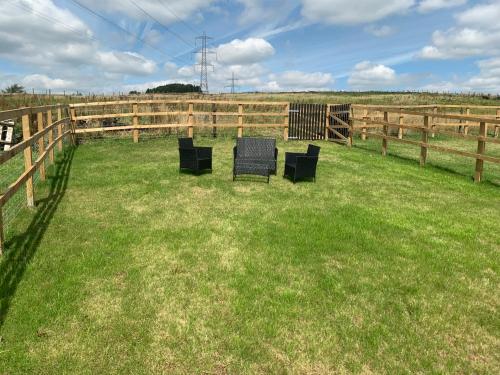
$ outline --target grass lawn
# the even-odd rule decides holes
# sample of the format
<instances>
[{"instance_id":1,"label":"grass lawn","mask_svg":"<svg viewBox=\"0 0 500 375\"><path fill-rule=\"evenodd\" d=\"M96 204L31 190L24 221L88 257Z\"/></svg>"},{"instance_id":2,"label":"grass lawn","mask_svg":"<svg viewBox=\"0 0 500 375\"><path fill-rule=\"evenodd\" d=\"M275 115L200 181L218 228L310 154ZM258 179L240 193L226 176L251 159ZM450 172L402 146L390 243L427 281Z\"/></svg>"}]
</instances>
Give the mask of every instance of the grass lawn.
<instances>
[{"instance_id":1,"label":"grass lawn","mask_svg":"<svg viewBox=\"0 0 500 375\"><path fill-rule=\"evenodd\" d=\"M279 170L269 185L259 180L232 181L232 140L202 138L196 143L214 146L214 173L198 176L179 174L176 139L150 139L134 145L129 139L91 142L67 152L50 171L50 180L37 191L38 209L19 216L7 232L7 251L0 263L0 374L35 373L45 374L258 373L460 373L491 374L500 372L500 290L499 286L500 208L499 168L486 184L471 183L475 162L470 159L437 168L437 153L429 152L430 165L423 169L407 155L383 157L369 149L381 146L372 142L352 149L323 142L316 183L291 183L281 177L285 150L305 150L307 142L280 143ZM411 148L411 154L418 158L418 148Z\"/></svg>"}]
</instances>

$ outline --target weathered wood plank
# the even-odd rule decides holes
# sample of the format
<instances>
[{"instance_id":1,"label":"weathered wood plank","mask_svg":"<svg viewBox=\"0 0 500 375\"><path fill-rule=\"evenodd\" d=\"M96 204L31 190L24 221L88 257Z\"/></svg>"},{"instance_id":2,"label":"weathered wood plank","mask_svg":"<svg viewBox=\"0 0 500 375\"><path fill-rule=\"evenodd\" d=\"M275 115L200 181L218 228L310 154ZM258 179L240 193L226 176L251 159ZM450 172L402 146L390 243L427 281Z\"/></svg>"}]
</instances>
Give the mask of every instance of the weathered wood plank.
<instances>
[{"instance_id":1,"label":"weathered wood plank","mask_svg":"<svg viewBox=\"0 0 500 375\"><path fill-rule=\"evenodd\" d=\"M243 135L243 104L238 104L238 125L239 123L238 130L238 138L241 138Z\"/></svg>"},{"instance_id":2,"label":"weathered wood plank","mask_svg":"<svg viewBox=\"0 0 500 375\"><path fill-rule=\"evenodd\" d=\"M477 159L476 162L475 174L474 178L475 182L481 182L483 171L484 164L484 160L482 159ZM484 154L486 146L486 142L483 140L478 140L477 154L482 155ZM485 122L482 122L480 125L479 135L483 137L487 137L487 126Z\"/></svg>"},{"instance_id":3,"label":"weathered wood plank","mask_svg":"<svg viewBox=\"0 0 500 375\"><path fill-rule=\"evenodd\" d=\"M134 112L133 121L133 141L134 143L138 143L139 141L139 129L138 127L139 123L139 119L137 114L138 112L138 105L139 104L135 103L133 105L133 114Z\"/></svg>"},{"instance_id":4,"label":"weathered wood plank","mask_svg":"<svg viewBox=\"0 0 500 375\"><path fill-rule=\"evenodd\" d=\"M43 112L38 112L37 115L37 124L38 132L43 132L45 127L43 116ZM40 178L41 182L46 180L46 175L45 162L43 162L40 166L39 170ZM38 153L41 154L45 151L45 141L44 137L40 137L38 141Z\"/></svg>"},{"instance_id":5,"label":"weathered wood plank","mask_svg":"<svg viewBox=\"0 0 500 375\"><path fill-rule=\"evenodd\" d=\"M26 185L27 207L34 207L34 197L33 178L31 177L26 180ZM23 138L26 143L31 137L30 123L31 123L29 114L25 114L22 118L22 124ZM32 166L32 149L31 145L24 148L24 158L25 172L31 170Z\"/></svg>"},{"instance_id":6,"label":"weathered wood plank","mask_svg":"<svg viewBox=\"0 0 500 375\"><path fill-rule=\"evenodd\" d=\"M420 155L420 166L425 166L428 152L428 148L424 145L428 145L428 137L429 133L428 130L430 125L429 120L429 116L424 116L424 126L426 130L421 132L422 142L421 150Z\"/></svg>"}]
</instances>

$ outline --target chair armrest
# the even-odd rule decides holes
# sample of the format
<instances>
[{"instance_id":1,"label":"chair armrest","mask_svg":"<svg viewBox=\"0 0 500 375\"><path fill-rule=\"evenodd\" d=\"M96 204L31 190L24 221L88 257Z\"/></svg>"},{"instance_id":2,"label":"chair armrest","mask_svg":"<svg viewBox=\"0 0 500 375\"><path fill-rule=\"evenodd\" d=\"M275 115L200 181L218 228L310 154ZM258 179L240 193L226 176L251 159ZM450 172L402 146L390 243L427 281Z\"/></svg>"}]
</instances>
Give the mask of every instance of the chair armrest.
<instances>
[{"instance_id":1,"label":"chair armrest","mask_svg":"<svg viewBox=\"0 0 500 375\"><path fill-rule=\"evenodd\" d=\"M235 160L237 155L237 146L234 146L233 149L233 160Z\"/></svg>"},{"instance_id":2,"label":"chair armrest","mask_svg":"<svg viewBox=\"0 0 500 375\"><path fill-rule=\"evenodd\" d=\"M296 153L286 152L285 155L285 163L288 164L293 164L297 161L297 157L306 156L306 154L302 153Z\"/></svg>"},{"instance_id":3,"label":"chair armrest","mask_svg":"<svg viewBox=\"0 0 500 375\"><path fill-rule=\"evenodd\" d=\"M204 159L208 158L212 158L212 148L210 147L196 147L196 150L198 158L204 158Z\"/></svg>"},{"instance_id":4,"label":"chair armrest","mask_svg":"<svg viewBox=\"0 0 500 375\"><path fill-rule=\"evenodd\" d=\"M275 154L274 155L276 161L278 158L278 148L275 148Z\"/></svg>"}]
</instances>

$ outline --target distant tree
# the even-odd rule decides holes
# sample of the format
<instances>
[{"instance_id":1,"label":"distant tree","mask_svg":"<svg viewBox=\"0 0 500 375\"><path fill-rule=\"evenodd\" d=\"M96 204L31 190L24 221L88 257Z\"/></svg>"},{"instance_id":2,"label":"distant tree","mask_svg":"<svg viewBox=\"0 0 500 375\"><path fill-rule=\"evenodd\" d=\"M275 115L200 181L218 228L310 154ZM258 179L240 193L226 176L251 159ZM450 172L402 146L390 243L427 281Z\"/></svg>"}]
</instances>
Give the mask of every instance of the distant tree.
<instances>
[{"instance_id":1,"label":"distant tree","mask_svg":"<svg viewBox=\"0 0 500 375\"><path fill-rule=\"evenodd\" d=\"M139 95L140 93L139 91L133 90L129 92L129 95Z\"/></svg>"},{"instance_id":2,"label":"distant tree","mask_svg":"<svg viewBox=\"0 0 500 375\"><path fill-rule=\"evenodd\" d=\"M12 85L7 87L7 88L1 91L4 93L11 93L9 94L16 93L25 93L25 91L24 87L18 84L14 84Z\"/></svg>"},{"instance_id":3,"label":"distant tree","mask_svg":"<svg viewBox=\"0 0 500 375\"><path fill-rule=\"evenodd\" d=\"M190 84L172 83L174 84L169 84L150 89L147 89L146 94L165 93L201 93L201 89L200 86Z\"/></svg>"}]
</instances>

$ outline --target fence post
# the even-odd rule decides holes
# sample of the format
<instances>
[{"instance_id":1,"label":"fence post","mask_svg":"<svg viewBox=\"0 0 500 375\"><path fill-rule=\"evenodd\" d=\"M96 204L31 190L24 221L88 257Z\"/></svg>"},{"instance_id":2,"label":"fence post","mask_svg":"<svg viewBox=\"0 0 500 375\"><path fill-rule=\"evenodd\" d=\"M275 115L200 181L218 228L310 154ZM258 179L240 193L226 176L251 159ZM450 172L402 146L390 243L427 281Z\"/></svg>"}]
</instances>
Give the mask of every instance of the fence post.
<instances>
[{"instance_id":1,"label":"fence post","mask_svg":"<svg viewBox=\"0 0 500 375\"><path fill-rule=\"evenodd\" d=\"M462 129L464 121L462 118L459 120L459 124L460 124L458 127L458 133L461 133L462 131ZM464 109L462 106L460 109L460 115L463 116L464 114ZM445 122L447 123L448 121L446 118Z\"/></svg>"},{"instance_id":2,"label":"fence post","mask_svg":"<svg viewBox=\"0 0 500 375\"><path fill-rule=\"evenodd\" d=\"M349 122L348 120L349 128L349 135L348 146L351 147L353 146L354 132L354 109L352 105L353 104L349 105Z\"/></svg>"},{"instance_id":3,"label":"fence post","mask_svg":"<svg viewBox=\"0 0 500 375\"><path fill-rule=\"evenodd\" d=\"M328 140L329 138L329 131L331 116L330 108L330 104L327 104L326 111L325 131L324 136L325 140ZM289 115L290 113L290 108L289 110Z\"/></svg>"},{"instance_id":4,"label":"fence post","mask_svg":"<svg viewBox=\"0 0 500 375\"><path fill-rule=\"evenodd\" d=\"M138 143L139 139L139 132L138 127L139 123L138 118L138 105L137 103L133 103L133 128L134 126L133 133L133 141L134 143Z\"/></svg>"},{"instance_id":5,"label":"fence post","mask_svg":"<svg viewBox=\"0 0 500 375\"><path fill-rule=\"evenodd\" d=\"M425 166L427 157L428 150L427 147L428 140L429 122L429 118L428 116L424 116L424 128L426 129L421 129L422 135L421 139L422 143L421 145L420 162L420 166Z\"/></svg>"},{"instance_id":6,"label":"fence post","mask_svg":"<svg viewBox=\"0 0 500 375\"><path fill-rule=\"evenodd\" d=\"M75 108L71 108L70 110L71 124L71 142L74 147L76 144L76 112Z\"/></svg>"},{"instance_id":7,"label":"fence post","mask_svg":"<svg viewBox=\"0 0 500 375\"><path fill-rule=\"evenodd\" d=\"M2 208L3 208L0 204L0 256L4 255L3 254L4 240L3 221L3 215Z\"/></svg>"},{"instance_id":8,"label":"fence post","mask_svg":"<svg viewBox=\"0 0 500 375\"><path fill-rule=\"evenodd\" d=\"M290 107L290 103L287 103L287 104L285 108L286 112L284 118L284 126L285 124L283 136L285 141L288 141L289 133L289 121Z\"/></svg>"},{"instance_id":9,"label":"fence post","mask_svg":"<svg viewBox=\"0 0 500 375\"><path fill-rule=\"evenodd\" d=\"M55 150L53 146L49 152L49 159L51 164L54 164L55 158ZM53 128L49 131L48 136L48 141L49 145L53 143L54 139L54 128ZM53 125L52 124L52 110L48 110L47 113L47 126Z\"/></svg>"},{"instance_id":10,"label":"fence post","mask_svg":"<svg viewBox=\"0 0 500 375\"><path fill-rule=\"evenodd\" d=\"M62 119L62 111L60 105L57 110L57 121L61 121ZM62 123L59 123L58 128L58 136L61 136L63 133L63 127ZM63 139L61 138L58 142L58 148L59 152L61 152L63 148Z\"/></svg>"},{"instance_id":11,"label":"fence post","mask_svg":"<svg viewBox=\"0 0 500 375\"><path fill-rule=\"evenodd\" d=\"M237 137L240 138L243 136L243 106L242 104L238 104L238 133Z\"/></svg>"},{"instance_id":12,"label":"fence post","mask_svg":"<svg viewBox=\"0 0 500 375\"><path fill-rule=\"evenodd\" d=\"M364 141L367 139L367 128L363 126L361 136L361 140ZM363 111L363 119L366 119L368 116L368 110L366 107ZM366 127L367 123L366 121L365 121L363 123Z\"/></svg>"},{"instance_id":13,"label":"fence post","mask_svg":"<svg viewBox=\"0 0 500 375\"><path fill-rule=\"evenodd\" d=\"M478 140L478 144L477 153L481 155L484 154L486 146L486 141L484 140L487 136L487 124L484 122L480 122L479 137L483 137L485 138L481 139ZM476 159L476 164L474 181L478 183L481 182L483 170L484 162L484 160L480 159Z\"/></svg>"},{"instance_id":14,"label":"fence post","mask_svg":"<svg viewBox=\"0 0 500 375\"><path fill-rule=\"evenodd\" d=\"M388 127L385 123L383 126L383 133L384 137L382 141L382 155L386 157L387 153L388 141L386 137L388 136ZM384 122L388 122L388 112L386 111L384 111Z\"/></svg>"},{"instance_id":15,"label":"fence post","mask_svg":"<svg viewBox=\"0 0 500 375\"><path fill-rule=\"evenodd\" d=\"M495 127L494 133L494 137L497 138L499 136L500 130L500 125L496 124ZM497 109L496 112L496 119L499 120L500 120L500 109Z\"/></svg>"},{"instance_id":16,"label":"fence post","mask_svg":"<svg viewBox=\"0 0 500 375\"><path fill-rule=\"evenodd\" d=\"M354 128L353 130L354 123L353 119L352 121L353 116L350 116L348 123L349 128L348 129L348 136L347 145L348 147L352 147L353 146Z\"/></svg>"},{"instance_id":17,"label":"fence post","mask_svg":"<svg viewBox=\"0 0 500 375\"><path fill-rule=\"evenodd\" d=\"M194 116L193 112L194 110L194 105L193 103L189 103L188 112L188 136L189 138L193 138L193 134Z\"/></svg>"},{"instance_id":18,"label":"fence post","mask_svg":"<svg viewBox=\"0 0 500 375\"><path fill-rule=\"evenodd\" d=\"M217 136L217 127L215 126L217 123L217 114L216 116L217 109L217 105L216 103L212 103L212 124L214 125L212 131L213 138L216 138Z\"/></svg>"},{"instance_id":19,"label":"fence post","mask_svg":"<svg viewBox=\"0 0 500 375\"><path fill-rule=\"evenodd\" d=\"M464 134L467 135L469 130L469 122L470 121L466 120L464 130ZM470 114L470 108L467 108L466 111L466 115L469 116Z\"/></svg>"},{"instance_id":20,"label":"fence post","mask_svg":"<svg viewBox=\"0 0 500 375\"><path fill-rule=\"evenodd\" d=\"M434 138L435 136L435 132L434 132L436 121L437 118L434 115L432 118L432 130L431 137ZM433 114L436 115L438 111L438 107L434 107L433 110Z\"/></svg>"},{"instance_id":21,"label":"fence post","mask_svg":"<svg viewBox=\"0 0 500 375\"><path fill-rule=\"evenodd\" d=\"M34 200L33 179L32 175L26 182L26 186L27 206L32 208L34 205ZM31 136L30 123L30 116L31 115L27 114L22 116L22 123L23 139L24 141L28 140ZM32 158L32 146L30 145L24 149L24 158L25 172L31 169L33 161Z\"/></svg>"},{"instance_id":22,"label":"fence post","mask_svg":"<svg viewBox=\"0 0 500 375\"><path fill-rule=\"evenodd\" d=\"M43 112L38 112L37 115L37 126L38 132L43 131L44 129ZM40 179L41 181L45 181L46 179L45 160L42 160L39 167ZM44 153L45 149L45 136L41 137L38 141L39 156Z\"/></svg>"},{"instance_id":23,"label":"fence post","mask_svg":"<svg viewBox=\"0 0 500 375\"><path fill-rule=\"evenodd\" d=\"M399 127L398 132L398 139L403 139L403 128L401 127ZM399 118L399 124L402 125L404 124L404 116L401 112ZM399 110L402 111L402 108Z\"/></svg>"}]
</instances>

